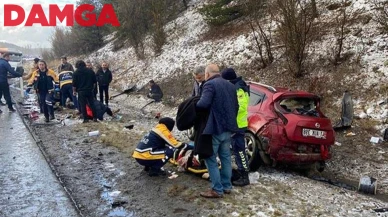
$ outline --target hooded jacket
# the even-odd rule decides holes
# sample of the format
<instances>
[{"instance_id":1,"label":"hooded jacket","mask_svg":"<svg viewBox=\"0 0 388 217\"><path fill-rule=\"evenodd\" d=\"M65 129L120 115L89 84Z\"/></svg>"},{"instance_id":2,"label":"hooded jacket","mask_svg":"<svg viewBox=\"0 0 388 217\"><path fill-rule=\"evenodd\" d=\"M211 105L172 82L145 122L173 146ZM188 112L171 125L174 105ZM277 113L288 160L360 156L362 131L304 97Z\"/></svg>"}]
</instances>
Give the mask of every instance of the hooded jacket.
<instances>
[{"instance_id":1,"label":"hooded jacket","mask_svg":"<svg viewBox=\"0 0 388 217\"><path fill-rule=\"evenodd\" d=\"M182 143L176 140L167 127L163 124L157 124L155 128L145 135L141 141L138 144L132 156L137 159L148 160L156 160L165 159L166 155L165 156L165 151L166 145L173 147L171 148L176 148L181 147Z\"/></svg>"},{"instance_id":2,"label":"hooded jacket","mask_svg":"<svg viewBox=\"0 0 388 217\"><path fill-rule=\"evenodd\" d=\"M242 78L241 76L235 79L230 81L231 83L235 85L237 93L237 97L239 106L238 110L237 119L237 124L240 129L248 126L248 110L250 94L249 91L249 87L246 83Z\"/></svg>"}]
</instances>

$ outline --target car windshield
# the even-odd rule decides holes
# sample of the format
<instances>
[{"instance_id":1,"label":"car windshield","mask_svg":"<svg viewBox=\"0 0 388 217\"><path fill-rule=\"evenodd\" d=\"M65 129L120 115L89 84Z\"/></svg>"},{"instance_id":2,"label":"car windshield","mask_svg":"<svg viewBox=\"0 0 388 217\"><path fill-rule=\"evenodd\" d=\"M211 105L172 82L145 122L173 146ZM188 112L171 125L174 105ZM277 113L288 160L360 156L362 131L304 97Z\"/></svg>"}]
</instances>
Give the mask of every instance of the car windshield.
<instances>
[{"instance_id":1,"label":"car windshield","mask_svg":"<svg viewBox=\"0 0 388 217\"><path fill-rule=\"evenodd\" d=\"M20 62L22 59L22 55L16 54L10 54L10 61L13 62Z\"/></svg>"},{"instance_id":2,"label":"car windshield","mask_svg":"<svg viewBox=\"0 0 388 217\"><path fill-rule=\"evenodd\" d=\"M296 114L314 116L318 117L319 116L319 112L317 110L317 103L314 99L310 98L302 98L298 97L300 98L289 98L283 99L279 101L279 105L287 112L291 112Z\"/></svg>"}]
</instances>

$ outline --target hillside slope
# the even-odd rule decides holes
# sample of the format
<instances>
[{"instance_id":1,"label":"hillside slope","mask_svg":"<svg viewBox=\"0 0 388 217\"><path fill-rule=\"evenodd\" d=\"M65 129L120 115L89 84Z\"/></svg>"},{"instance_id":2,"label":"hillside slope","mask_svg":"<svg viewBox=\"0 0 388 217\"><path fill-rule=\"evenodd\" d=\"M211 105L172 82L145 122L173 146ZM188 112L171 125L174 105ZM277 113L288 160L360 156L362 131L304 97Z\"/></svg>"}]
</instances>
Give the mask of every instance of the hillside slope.
<instances>
[{"instance_id":1,"label":"hillside slope","mask_svg":"<svg viewBox=\"0 0 388 217\"><path fill-rule=\"evenodd\" d=\"M217 63L221 66L232 66L248 80L254 80L274 86L286 86L293 89L304 89L320 95L323 99L324 111L332 118L338 118L341 97L344 90L349 90L354 96L356 115L363 118L368 117L381 121L377 129L384 129L388 112L387 107L376 105L387 98L387 81L388 67L385 63L388 50L386 42L388 35L380 33L374 20L370 19L366 22L361 19L350 26L344 42L344 53L351 57L338 66L331 65L329 58L330 49L335 41L334 35L328 32L319 41L315 41L308 51L312 54L308 60L307 73L302 79L295 79L285 68L282 46L275 41L274 46L275 62L265 69L259 70L257 66L257 61L259 57L254 44L254 35L242 19L226 26L218 32L208 26L197 9L202 5L201 1L192 1L191 6L176 19L167 24L165 28L168 37L162 53L155 57L150 46L146 46L146 58L142 60L137 59L132 48L127 48L114 52L112 40L106 46L86 57L96 63L107 60L114 72L114 87L120 91L135 83L140 90L151 78L162 84L165 92L165 100L169 102L178 103L189 94L192 81L190 73L197 65L205 65L211 62ZM372 3L365 0L353 1L352 10L358 10L363 17L371 17L374 12ZM317 1L322 22L326 22L335 12L327 9L328 1ZM170 88L172 83L175 88Z\"/></svg>"}]
</instances>

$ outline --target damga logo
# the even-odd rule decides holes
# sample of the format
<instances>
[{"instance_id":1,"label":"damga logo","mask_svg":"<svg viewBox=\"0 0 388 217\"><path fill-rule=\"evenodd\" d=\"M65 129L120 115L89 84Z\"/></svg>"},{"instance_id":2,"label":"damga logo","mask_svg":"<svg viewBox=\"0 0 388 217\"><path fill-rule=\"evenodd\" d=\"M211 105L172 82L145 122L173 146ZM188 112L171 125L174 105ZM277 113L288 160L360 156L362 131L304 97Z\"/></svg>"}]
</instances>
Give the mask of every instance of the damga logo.
<instances>
[{"instance_id":1,"label":"damga logo","mask_svg":"<svg viewBox=\"0 0 388 217\"><path fill-rule=\"evenodd\" d=\"M58 5L52 4L49 5L49 13L47 17L45 13L40 4L33 4L33 5L27 17L26 12L23 7L13 4L4 4L4 26L16 26L20 25L25 21L24 26L31 26L35 24L40 24L43 26L57 26L57 18L62 24L66 17L66 26L74 26L74 20L81 26L101 26L109 24L113 26L120 26L120 24L115 13L113 6L110 4L104 4L101 11L98 16L95 12L95 6L90 4L82 4L75 8L73 4L66 4L61 11ZM11 17L16 14L16 16Z\"/></svg>"}]
</instances>

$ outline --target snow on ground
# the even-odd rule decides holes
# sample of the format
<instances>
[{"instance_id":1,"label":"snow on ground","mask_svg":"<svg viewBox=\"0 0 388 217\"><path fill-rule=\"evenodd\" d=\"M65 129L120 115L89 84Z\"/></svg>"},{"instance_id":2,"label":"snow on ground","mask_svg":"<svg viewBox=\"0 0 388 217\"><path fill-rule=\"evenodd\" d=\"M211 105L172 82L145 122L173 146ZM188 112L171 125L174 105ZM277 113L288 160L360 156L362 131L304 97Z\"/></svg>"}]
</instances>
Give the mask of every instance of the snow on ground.
<instances>
[{"instance_id":1,"label":"snow on ground","mask_svg":"<svg viewBox=\"0 0 388 217\"><path fill-rule=\"evenodd\" d=\"M142 87L151 79L158 81L184 73L189 73L197 66L213 62L223 65L237 68L250 65L258 55L252 47L253 37L251 31L243 34L222 38L209 41L202 41L201 36L208 31L209 27L197 10L198 5L203 4L199 1L192 1L192 6L179 17L166 25L165 29L168 36L167 42L163 47L163 51L159 56L154 56L149 46L145 47L147 58L143 60L137 59L132 48L122 49L116 52L112 52L113 42L109 42L106 46L87 57L97 63L104 60L111 64L117 81L116 86L120 89L125 89L135 83L138 88ZM372 20L366 24L360 22L350 27L351 32L345 41L344 47L346 52L353 52L355 57L361 55L362 71L347 76L342 80L345 87L347 82L362 80L363 89L371 92L364 91L364 96L357 95L358 100L355 104L355 116L362 116L366 113L367 117L384 121L387 117L388 111L386 106L379 106L378 102L387 98L386 93L382 93L378 87L382 84L387 83L388 67L386 63L388 48L386 42L388 35L380 35L377 29L375 21ZM334 37L327 37L322 41L316 44L313 49L317 56L325 56L330 52L328 48L332 46ZM353 11L362 10L364 14L372 15L374 13L371 1L363 0L353 1ZM320 1L323 17L332 17L335 12L326 10L327 1ZM358 36L352 35L361 27L363 31Z\"/></svg>"}]
</instances>

